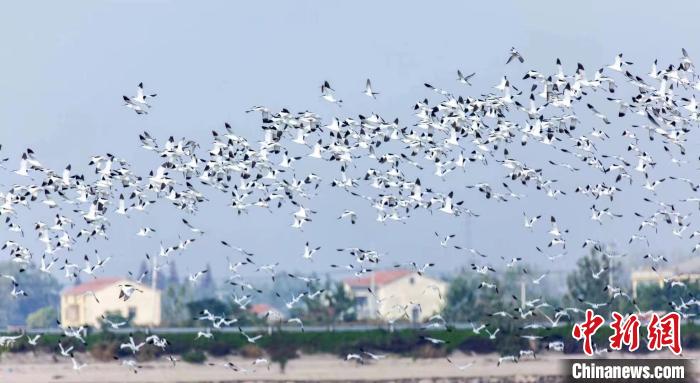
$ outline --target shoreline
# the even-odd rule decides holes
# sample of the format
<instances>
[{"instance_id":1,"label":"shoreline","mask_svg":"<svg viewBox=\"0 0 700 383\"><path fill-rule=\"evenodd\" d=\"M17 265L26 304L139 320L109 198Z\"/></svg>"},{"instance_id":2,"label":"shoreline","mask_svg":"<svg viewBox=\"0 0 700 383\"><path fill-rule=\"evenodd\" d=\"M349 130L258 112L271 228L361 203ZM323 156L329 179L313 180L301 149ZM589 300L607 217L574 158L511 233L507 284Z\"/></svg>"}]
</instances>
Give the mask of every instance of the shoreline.
<instances>
[{"instance_id":1,"label":"shoreline","mask_svg":"<svg viewBox=\"0 0 700 383\"><path fill-rule=\"evenodd\" d=\"M453 354L449 357L455 364L450 364L446 358L430 359L416 359L391 356L373 363L361 364L346 361L335 356L322 354L304 355L288 362L285 373L281 373L278 364L272 364L268 370L265 366L252 366L252 360L236 356L225 358L210 358L205 364L192 364L178 361L176 367L166 360L156 360L142 363L138 373L133 373L119 361L107 362L98 362L85 354L76 354L76 359L89 365L78 372L73 370L70 358L56 357L56 362L51 354L28 354L2 354L0 361L0 381L15 383L55 382L74 383L100 382L105 383L215 383L238 382L444 382L470 381L475 383L503 381L508 382L562 382L566 373L562 368L561 360L581 357L581 355L565 355L557 353L543 353L535 359L522 360L518 363L507 363L497 366L498 354L479 355ZM222 365L228 361L247 371L235 371ZM608 358L629 358L629 354L610 354ZM694 361L700 354L694 352L683 356ZM666 353L646 354L658 358L669 358ZM462 371L456 367L468 363L474 364ZM699 369L691 361L695 377Z\"/></svg>"}]
</instances>

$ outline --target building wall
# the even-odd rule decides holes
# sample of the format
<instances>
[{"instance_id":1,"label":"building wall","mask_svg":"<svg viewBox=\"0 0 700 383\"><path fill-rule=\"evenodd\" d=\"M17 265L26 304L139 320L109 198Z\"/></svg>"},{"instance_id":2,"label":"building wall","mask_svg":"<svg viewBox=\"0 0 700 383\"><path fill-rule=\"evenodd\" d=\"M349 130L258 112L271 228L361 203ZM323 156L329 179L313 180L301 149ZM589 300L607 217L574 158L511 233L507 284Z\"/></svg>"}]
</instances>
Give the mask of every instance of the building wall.
<instances>
[{"instance_id":1,"label":"building wall","mask_svg":"<svg viewBox=\"0 0 700 383\"><path fill-rule=\"evenodd\" d=\"M687 283L697 283L700 279L700 274L693 272L688 273L668 270L659 270L658 272L648 271L633 271L631 278L633 295L633 299L637 297L637 291L639 286L645 284L656 284L660 287L664 286L664 280L669 279L686 282Z\"/></svg>"},{"instance_id":2,"label":"building wall","mask_svg":"<svg viewBox=\"0 0 700 383\"><path fill-rule=\"evenodd\" d=\"M161 324L161 299L160 292L144 286L139 287L143 292L137 292L126 302L118 298L120 291L118 284L127 282L122 280L95 292L100 302L98 304L92 295L72 295L62 294L61 299L61 321L64 326L78 326L82 325L99 326L102 314L115 313L127 318L132 309L135 314L132 324L139 326L156 326Z\"/></svg>"},{"instance_id":3,"label":"building wall","mask_svg":"<svg viewBox=\"0 0 700 383\"><path fill-rule=\"evenodd\" d=\"M370 319L377 319L379 315L376 313L377 308L377 304L374 298L368 291L366 287L358 288L353 288L349 290L355 300L355 306L357 319L361 320ZM364 302L364 305L357 304L360 299Z\"/></svg>"},{"instance_id":4,"label":"building wall","mask_svg":"<svg viewBox=\"0 0 700 383\"><path fill-rule=\"evenodd\" d=\"M362 297L366 299L365 307L356 307L358 319L378 319L391 320L398 319L404 314L397 307L409 306L407 310L409 316L408 320L413 320L413 307L419 305L421 310L415 312L417 321L421 322L426 320L433 315L441 313L444 307L447 288L447 283L413 273L382 286L375 287L376 294L381 302L376 302L375 298L368 292L366 287L351 289L355 298ZM433 284L438 287L439 293L428 287Z\"/></svg>"}]
</instances>

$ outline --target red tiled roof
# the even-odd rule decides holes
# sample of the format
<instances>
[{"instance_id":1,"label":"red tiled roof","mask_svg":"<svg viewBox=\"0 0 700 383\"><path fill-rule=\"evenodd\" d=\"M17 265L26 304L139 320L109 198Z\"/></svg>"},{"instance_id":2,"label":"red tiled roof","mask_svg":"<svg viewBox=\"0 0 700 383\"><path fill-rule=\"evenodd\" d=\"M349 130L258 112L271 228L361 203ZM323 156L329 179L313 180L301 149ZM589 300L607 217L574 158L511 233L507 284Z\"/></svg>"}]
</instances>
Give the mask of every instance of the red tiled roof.
<instances>
[{"instance_id":1,"label":"red tiled roof","mask_svg":"<svg viewBox=\"0 0 700 383\"><path fill-rule=\"evenodd\" d=\"M400 269L395 270L379 271L370 273L362 277L347 278L342 281L350 287L370 287L372 283L372 278L374 278L374 286L380 286L388 284L405 276L413 273L412 271Z\"/></svg>"},{"instance_id":2,"label":"red tiled roof","mask_svg":"<svg viewBox=\"0 0 700 383\"><path fill-rule=\"evenodd\" d=\"M269 305L264 303L259 303L261 304L255 304L250 306L248 310L250 312L256 315L263 315L265 314L269 311L274 309L273 307Z\"/></svg>"},{"instance_id":3,"label":"red tiled roof","mask_svg":"<svg viewBox=\"0 0 700 383\"><path fill-rule=\"evenodd\" d=\"M79 295L84 293L88 291L97 291L115 283L123 279L118 277L105 277L92 280L70 288L64 291L63 294L70 295Z\"/></svg>"}]
</instances>

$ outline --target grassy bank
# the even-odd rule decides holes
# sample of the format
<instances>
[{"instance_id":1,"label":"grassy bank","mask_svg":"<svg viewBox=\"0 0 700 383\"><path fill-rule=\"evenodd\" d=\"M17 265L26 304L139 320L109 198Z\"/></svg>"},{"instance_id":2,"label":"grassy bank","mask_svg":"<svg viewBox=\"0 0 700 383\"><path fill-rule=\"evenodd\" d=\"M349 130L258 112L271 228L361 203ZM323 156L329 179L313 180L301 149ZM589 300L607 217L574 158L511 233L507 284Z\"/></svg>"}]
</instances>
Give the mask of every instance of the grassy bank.
<instances>
[{"instance_id":1,"label":"grassy bank","mask_svg":"<svg viewBox=\"0 0 700 383\"><path fill-rule=\"evenodd\" d=\"M497 352L503 354L516 353L522 349L544 350L549 342L564 341L566 354L580 352L580 344L571 338L571 327L557 327L559 328L529 330L528 334L540 336L538 340L529 340L502 330L494 340L483 334L476 334L471 330L438 330L434 331L404 330L392 332L381 330L306 333L300 332L274 332L270 335L265 334L254 344L248 342L244 336L236 332L215 332L212 339L196 338L197 333L169 334L165 336L169 343L165 351L152 345L146 345L136 356L144 361L164 354L193 355L206 354L216 356L239 354L252 357L282 353L293 359L300 353L310 354L323 353L342 356L362 349L417 358L443 357L457 350L465 352L484 353ZM5 348L2 352L57 352L59 340L66 347L73 346L75 352L90 352L95 358L107 360L117 356L129 356L131 352L118 349L120 344L128 341L128 335L105 332L92 332L86 338L86 344L54 334L46 334L40 338L36 347L29 345L25 336L9 348ZM685 349L700 348L700 325L683 325L682 330L682 344ZM595 335L594 340L602 349L607 345L611 330L605 326ZM443 340L447 343L437 345L425 340L424 336ZM142 332L133 334L137 343L144 340L148 334ZM646 330L640 328L640 340L646 339Z\"/></svg>"}]
</instances>

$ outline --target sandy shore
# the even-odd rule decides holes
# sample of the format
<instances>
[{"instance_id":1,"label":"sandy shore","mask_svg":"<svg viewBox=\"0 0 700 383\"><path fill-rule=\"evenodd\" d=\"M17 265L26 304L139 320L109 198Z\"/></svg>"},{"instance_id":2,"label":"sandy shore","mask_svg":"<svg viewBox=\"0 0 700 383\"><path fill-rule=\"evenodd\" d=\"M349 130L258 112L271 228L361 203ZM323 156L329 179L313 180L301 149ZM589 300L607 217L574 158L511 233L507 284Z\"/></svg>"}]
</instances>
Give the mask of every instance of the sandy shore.
<instances>
[{"instance_id":1,"label":"sandy shore","mask_svg":"<svg viewBox=\"0 0 700 383\"><path fill-rule=\"evenodd\" d=\"M369 364L362 365L342 360L335 356L327 355L306 356L290 361L284 374L280 372L278 365L274 364L268 369L263 366L252 366L252 360L235 356L225 359L209 359L203 366L179 362L174 366L166 361L144 362L136 375L117 361L106 363L93 361L87 355L75 355L78 360L89 364L79 372L74 371L70 359L60 357L56 362L48 355L35 356L28 354L3 354L0 363L0 382L23 383L51 382L78 383L96 382L107 383L137 382L144 383L204 383L245 381L250 382L277 381L297 382L322 381L350 382L369 381L400 382L438 382L461 381L479 382L512 381L532 382L541 381L560 381L555 377L563 374L560 360L568 356L552 353L538 355L537 360L524 360L517 364L507 363L497 366L497 355L485 355L473 356L461 354L451 354L454 366L445 359L416 359L391 357ZM247 372L237 372L222 366L228 360L247 370ZM460 371L456 366L472 362L472 366ZM684 356L691 359L698 358L698 352ZM653 354L654 358L671 357L663 354ZM625 357L623 353L609 357ZM697 377L698 368L694 364ZM212 366L206 363L217 364Z\"/></svg>"}]
</instances>

